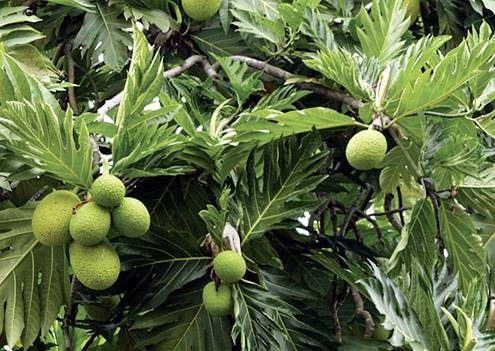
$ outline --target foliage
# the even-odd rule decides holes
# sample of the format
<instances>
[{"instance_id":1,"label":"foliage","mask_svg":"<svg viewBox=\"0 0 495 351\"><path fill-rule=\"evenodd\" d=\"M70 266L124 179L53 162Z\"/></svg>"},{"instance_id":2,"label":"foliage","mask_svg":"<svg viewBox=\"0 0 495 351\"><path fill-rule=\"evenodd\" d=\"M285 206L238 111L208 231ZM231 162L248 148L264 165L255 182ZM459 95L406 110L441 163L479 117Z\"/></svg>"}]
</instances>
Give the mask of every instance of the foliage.
<instances>
[{"instance_id":1,"label":"foliage","mask_svg":"<svg viewBox=\"0 0 495 351\"><path fill-rule=\"evenodd\" d=\"M206 22L191 21L184 13L179 0L116 0L106 1L68 0L28 1L6 0L0 6L0 302L0 342L18 350L114 351L155 350L394 350L495 350L495 317L489 308L495 286L495 167L495 2L490 0L450 1L421 1L421 16L413 24L406 14L406 1L224 0L218 13ZM128 193L144 202L151 215L151 230L142 238L109 237L121 257L122 271L116 284L99 293L80 286L67 263L67 247L44 248L32 235L31 218L36 202L53 189L88 190L96 176L108 170L123 180ZM241 251L249 269L241 281L232 285L234 309L226 318L210 317L203 305L200 292L207 283L218 278L212 270L211 261L224 248ZM370 126L384 134L389 148L378 168L362 172L352 168L345 157L346 145L354 134ZM94 321L81 306L116 295L121 297L107 321ZM380 322L390 333L389 340L380 340L372 331Z\"/></svg>"}]
</instances>

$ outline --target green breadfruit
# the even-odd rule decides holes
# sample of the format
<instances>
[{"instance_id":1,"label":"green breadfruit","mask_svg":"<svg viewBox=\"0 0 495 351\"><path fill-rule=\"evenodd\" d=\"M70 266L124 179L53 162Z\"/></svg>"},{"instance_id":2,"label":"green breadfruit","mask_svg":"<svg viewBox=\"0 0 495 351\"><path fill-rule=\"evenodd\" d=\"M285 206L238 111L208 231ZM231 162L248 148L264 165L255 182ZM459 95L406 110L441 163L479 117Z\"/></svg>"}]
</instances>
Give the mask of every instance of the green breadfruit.
<instances>
[{"instance_id":1,"label":"green breadfruit","mask_svg":"<svg viewBox=\"0 0 495 351\"><path fill-rule=\"evenodd\" d=\"M350 165L356 169L361 170L369 170L377 167L384 159L387 149L387 142L383 134L375 130L366 130L359 132L352 137L348 143L346 149L346 157Z\"/></svg>"},{"instance_id":2,"label":"green breadfruit","mask_svg":"<svg viewBox=\"0 0 495 351\"><path fill-rule=\"evenodd\" d=\"M111 217L110 213L107 209L100 206L94 202L89 202L80 207L73 216L70 223L70 233L73 239L86 246L96 245L105 239L110 228L111 222Z\"/></svg>"},{"instance_id":3,"label":"green breadfruit","mask_svg":"<svg viewBox=\"0 0 495 351\"><path fill-rule=\"evenodd\" d=\"M410 17L411 24L412 23L414 23L418 17L420 12L420 0L404 0L404 1L406 8L406 17Z\"/></svg>"},{"instance_id":4,"label":"green breadfruit","mask_svg":"<svg viewBox=\"0 0 495 351\"><path fill-rule=\"evenodd\" d=\"M203 21L208 19L212 17L216 14L219 9L221 5L221 0L182 0L182 6L186 14L191 18L198 21Z\"/></svg>"},{"instance_id":5,"label":"green breadfruit","mask_svg":"<svg viewBox=\"0 0 495 351\"><path fill-rule=\"evenodd\" d=\"M100 299L99 303L84 304L83 306L86 312L90 318L96 321L108 321L112 315L114 308L119 304L120 300L120 295L114 295L112 296L106 296Z\"/></svg>"},{"instance_id":6,"label":"green breadfruit","mask_svg":"<svg viewBox=\"0 0 495 351\"><path fill-rule=\"evenodd\" d=\"M240 280L245 275L246 271L246 263L244 259L241 255L234 251L227 250L219 253L216 257L213 262L214 270L216 274L223 282L230 283L234 283Z\"/></svg>"},{"instance_id":7,"label":"green breadfruit","mask_svg":"<svg viewBox=\"0 0 495 351\"><path fill-rule=\"evenodd\" d=\"M75 241L70 244L69 250L70 262L74 273L78 280L85 286L94 290L103 290L108 288L116 282L120 273L121 266L118 254L109 242L105 241L95 246L87 247Z\"/></svg>"},{"instance_id":8,"label":"green breadfruit","mask_svg":"<svg viewBox=\"0 0 495 351\"><path fill-rule=\"evenodd\" d=\"M373 338L377 340L386 341L388 340L390 336L390 332L386 329L384 327L382 323L379 323L377 326L376 324L373 333Z\"/></svg>"},{"instance_id":9,"label":"green breadfruit","mask_svg":"<svg viewBox=\"0 0 495 351\"><path fill-rule=\"evenodd\" d=\"M217 290L215 282L210 282L203 288L202 297L203 301L203 305L205 309L210 315L219 317L226 316L232 312L233 306L233 302L231 288L225 284L221 284Z\"/></svg>"},{"instance_id":10,"label":"green breadfruit","mask_svg":"<svg viewBox=\"0 0 495 351\"><path fill-rule=\"evenodd\" d=\"M53 192L45 197L37 206L33 214L32 221L32 231L38 241L44 245L49 246L59 246L68 243L70 240L69 228L74 206L81 201L77 195L72 192L65 190L59 190Z\"/></svg>"},{"instance_id":11,"label":"green breadfruit","mask_svg":"<svg viewBox=\"0 0 495 351\"><path fill-rule=\"evenodd\" d=\"M91 190L91 195L94 201L101 206L110 208L118 206L124 198L126 190L124 185L120 179L112 175L102 175L96 179L92 185Z\"/></svg>"},{"instance_id":12,"label":"green breadfruit","mask_svg":"<svg viewBox=\"0 0 495 351\"><path fill-rule=\"evenodd\" d=\"M146 234L150 226L150 215L147 209L143 203L137 199L129 197L126 197L119 206L114 209L112 213L112 219L115 230L122 235L129 237L138 237Z\"/></svg>"}]
</instances>

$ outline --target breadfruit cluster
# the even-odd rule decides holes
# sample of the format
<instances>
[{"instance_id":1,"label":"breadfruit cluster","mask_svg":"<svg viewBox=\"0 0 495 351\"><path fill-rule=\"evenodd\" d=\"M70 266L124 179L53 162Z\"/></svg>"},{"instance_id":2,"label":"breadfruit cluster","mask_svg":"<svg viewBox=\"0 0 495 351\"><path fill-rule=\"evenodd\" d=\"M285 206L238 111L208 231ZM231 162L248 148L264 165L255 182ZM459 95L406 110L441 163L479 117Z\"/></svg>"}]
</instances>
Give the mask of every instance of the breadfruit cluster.
<instances>
[{"instance_id":1,"label":"breadfruit cluster","mask_svg":"<svg viewBox=\"0 0 495 351\"><path fill-rule=\"evenodd\" d=\"M89 202L82 202L76 194L66 190L58 190L45 197L38 205L33 214L32 227L33 233L40 243L47 246L58 246L70 243L69 256L73 272L80 282L87 287L94 290L103 290L109 288L117 281L121 268L119 256L107 238L109 232L117 232L122 235L130 237L138 237L143 235L148 231L150 224L150 215L143 203L136 199L129 197L125 197L125 186L118 178L112 175L103 175L96 179L92 185L90 192L91 196Z\"/></svg>"},{"instance_id":2,"label":"breadfruit cluster","mask_svg":"<svg viewBox=\"0 0 495 351\"><path fill-rule=\"evenodd\" d=\"M213 268L216 275L220 278L221 282L218 286L213 282L208 283L203 290L203 304L206 311L213 316L225 316L231 313L233 306L232 292L229 284L236 283L242 279L246 272L246 263L243 257L235 251L227 250L219 253L215 258L213 262Z\"/></svg>"},{"instance_id":3,"label":"breadfruit cluster","mask_svg":"<svg viewBox=\"0 0 495 351\"><path fill-rule=\"evenodd\" d=\"M359 132L352 137L348 143L346 149L346 157L350 165L355 169L364 171L376 168L384 160L387 149L387 141L383 134L375 130L365 130Z\"/></svg>"},{"instance_id":4,"label":"breadfruit cluster","mask_svg":"<svg viewBox=\"0 0 495 351\"><path fill-rule=\"evenodd\" d=\"M199 21L204 21L211 18L216 14L219 9L221 5L221 0L182 0L182 6L185 12L191 19Z\"/></svg>"}]
</instances>

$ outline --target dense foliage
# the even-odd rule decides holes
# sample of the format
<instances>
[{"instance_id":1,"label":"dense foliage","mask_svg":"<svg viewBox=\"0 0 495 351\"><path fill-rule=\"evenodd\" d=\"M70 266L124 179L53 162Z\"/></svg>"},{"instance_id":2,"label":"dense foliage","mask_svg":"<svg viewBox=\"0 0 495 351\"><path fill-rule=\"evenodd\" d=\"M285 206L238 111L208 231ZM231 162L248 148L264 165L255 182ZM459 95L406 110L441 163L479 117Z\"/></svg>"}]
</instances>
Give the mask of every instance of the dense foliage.
<instances>
[{"instance_id":1,"label":"dense foliage","mask_svg":"<svg viewBox=\"0 0 495 351\"><path fill-rule=\"evenodd\" d=\"M334 350L495 350L495 276L491 269L495 263L495 0L422 0L418 9L416 0L221 0L159 0L5 0L0 5L0 343L16 350L117 351ZM122 266L118 281L106 290L91 290L74 277L67 246L45 246L33 235L32 216L37 204L55 189L67 189L84 198L96 178L109 167L111 173L124 181L128 195L143 201L151 215L151 229L142 237L123 236L112 230L105 248L117 251ZM372 164L348 162L345 149L351 137L368 128L380 131L386 138L387 154L374 157ZM226 249L242 252L248 271L240 264L231 285L214 286L213 258ZM352 151L355 157L385 148L382 138L361 138ZM93 270L105 264L89 258ZM58 218L59 213L48 211L47 218ZM226 296L221 305L215 295ZM131 228L127 221L119 231Z\"/></svg>"}]
</instances>

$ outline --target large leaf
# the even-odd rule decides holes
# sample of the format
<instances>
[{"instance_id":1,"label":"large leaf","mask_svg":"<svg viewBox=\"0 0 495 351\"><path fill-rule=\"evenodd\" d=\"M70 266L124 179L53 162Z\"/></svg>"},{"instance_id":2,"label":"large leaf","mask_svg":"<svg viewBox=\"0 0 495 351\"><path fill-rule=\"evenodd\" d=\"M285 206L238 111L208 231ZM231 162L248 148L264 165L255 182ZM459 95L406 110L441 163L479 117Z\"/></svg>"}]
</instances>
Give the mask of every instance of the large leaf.
<instances>
[{"instance_id":1,"label":"large leaf","mask_svg":"<svg viewBox=\"0 0 495 351\"><path fill-rule=\"evenodd\" d=\"M243 350L250 351L259 351L275 349L282 349L280 344L276 337L276 333L280 333L284 334L284 326L281 322L280 318L285 317L292 318L293 307L284 302L260 286L253 283L243 282L234 286L234 312L236 321L232 331L232 337L235 339L240 338L240 344Z\"/></svg>"},{"instance_id":2,"label":"large leaf","mask_svg":"<svg viewBox=\"0 0 495 351\"><path fill-rule=\"evenodd\" d=\"M366 101L373 101L374 97L373 88L380 74L379 63L376 58L366 58L356 53L353 53L345 49L340 48L331 50L329 49L324 50L310 59L303 61L307 66L320 72L326 77L346 88L354 97L362 99ZM341 62L346 62L345 66Z\"/></svg>"},{"instance_id":3,"label":"large leaf","mask_svg":"<svg viewBox=\"0 0 495 351\"><path fill-rule=\"evenodd\" d=\"M259 110L242 115L235 123L233 127L237 134L233 140L237 142L247 142L258 141L261 143L265 143L283 136L290 136L294 134L309 132L314 128L320 130L344 127L348 126L357 125L356 121L350 117L331 109L320 107L315 107L302 110L289 111L284 113L276 110L269 109Z\"/></svg>"},{"instance_id":4,"label":"large leaf","mask_svg":"<svg viewBox=\"0 0 495 351\"><path fill-rule=\"evenodd\" d=\"M472 177L467 177L462 184L460 184L457 198L459 202L468 208L476 211L477 213L487 215L485 216L493 217L495 210L495 167L490 167L481 172L479 179Z\"/></svg>"},{"instance_id":5,"label":"large leaf","mask_svg":"<svg viewBox=\"0 0 495 351\"><path fill-rule=\"evenodd\" d=\"M3 82L0 86L0 106L9 101L14 101L21 102L25 100L33 102L41 102L48 104L58 116L62 115L62 111L57 100L43 84L37 79L33 77L24 65L8 54L4 53L0 47L0 80Z\"/></svg>"},{"instance_id":6,"label":"large leaf","mask_svg":"<svg viewBox=\"0 0 495 351\"><path fill-rule=\"evenodd\" d=\"M408 344L414 351L422 351L430 349L429 341L421 327L416 314L410 307L406 298L398 286L385 275L375 264L371 264L374 272L374 278L359 281L366 289L372 301L379 312L385 316L384 327L389 330L393 329L393 334L390 343L395 346L400 346L404 343Z\"/></svg>"},{"instance_id":7,"label":"large leaf","mask_svg":"<svg viewBox=\"0 0 495 351\"><path fill-rule=\"evenodd\" d=\"M406 17L406 11L402 0L390 0L388 1L379 1L374 3L371 9L371 16L363 8L358 16L360 27L357 28L357 34L359 38L363 52L369 57L376 57L383 63L400 54L405 42L400 40L408 29L410 22Z\"/></svg>"},{"instance_id":8,"label":"large leaf","mask_svg":"<svg viewBox=\"0 0 495 351\"><path fill-rule=\"evenodd\" d=\"M328 334L329 320L323 322L321 317L312 306L320 306L321 301L320 296L315 295L314 291L308 290L301 285L287 273L281 270L266 267L260 271L265 285L270 293L277 296L283 301L297 307L298 311L293 316L289 316L279 313L278 311L274 313L275 319L284 326L284 331L276 334L276 337L281 345L281 349L289 351L310 350L323 350L327 348L332 344L332 340Z\"/></svg>"},{"instance_id":9,"label":"large leaf","mask_svg":"<svg viewBox=\"0 0 495 351\"><path fill-rule=\"evenodd\" d=\"M241 106L249 97L253 93L257 91L263 90L263 84L260 79L261 73L257 72L248 74L248 66L245 64L238 61L235 61L227 57L216 57L216 59L223 69L228 78L237 98L238 105Z\"/></svg>"},{"instance_id":10,"label":"large leaf","mask_svg":"<svg viewBox=\"0 0 495 351\"><path fill-rule=\"evenodd\" d=\"M86 0L47 0L50 2L76 8L87 12L95 12L96 10L95 5L93 5L90 1Z\"/></svg>"},{"instance_id":11,"label":"large leaf","mask_svg":"<svg viewBox=\"0 0 495 351\"><path fill-rule=\"evenodd\" d=\"M473 79L489 74L491 68L495 61L495 39L491 35L488 41L484 38L479 39L474 29L473 34L464 41L457 47L449 52L444 58L418 75L415 81L402 89L399 84L397 87L401 90L390 92L394 95L400 96L399 100L389 100L386 109L387 114L396 118L413 115L420 112L436 108L460 89Z\"/></svg>"},{"instance_id":12,"label":"large leaf","mask_svg":"<svg viewBox=\"0 0 495 351\"><path fill-rule=\"evenodd\" d=\"M127 61L128 57L127 53L128 49L127 47L132 44L129 34L123 30L131 26L119 17L119 10L116 8L110 8L100 3L96 3L96 12L86 13L83 24L74 41L74 47L81 47L81 51L83 55L90 55L93 62L98 62L99 55L103 54L104 61L107 65L116 70L120 70Z\"/></svg>"},{"instance_id":13,"label":"large leaf","mask_svg":"<svg viewBox=\"0 0 495 351\"><path fill-rule=\"evenodd\" d=\"M62 123L54 111L48 104L41 102L8 102L0 108L2 116L0 122L12 135L7 147L14 152L28 165L39 168L59 179L71 184L87 188L92 184L92 151L86 126L83 122L78 132L79 138L74 140L73 114L68 109Z\"/></svg>"},{"instance_id":14,"label":"large leaf","mask_svg":"<svg viewBox=\"0 0 495 351\"><path fill-rule=\"evenodd\" d=\"M132 327L140 333L139 345L159 345L153 350L160 351L185 351L196 350L221 351L230 350L232 346L229 336L230 327L227 318L213 317L208 314L203 306L201 295L202 285L196 284L175 293L163 306L140 317Z\"/></svg>"},{"instance_id":15,"label":"large leaf","mask_svg":"<svg viewBox=\"0 0 495 351\"><path fill-rule=\"evenodd\" d=\"M390 263L392 267L403 264L410 268L413 262L418 261L423 265L428 272L433 267L437 260L437 251L436 238L437 232L433 207L427 199L422 199L415 204L410 218L405 228L402 232L401 238L393 254L390 259Z\"/></svg>"},{"instance_id":16,"label":"large leaf","mask_svg":"<svg viewBox=\"0 0 495 351\"><path fill-rule=\"evenodd\" d=\"M161 175L175 175L189 170L184 165L170 160L172 156L183 148L183 138L175 132L177 127L175 125L169 126L168 122L181 106L174 101L167 104L157 110L145 111L145 107L151 103L159 94L163 83L163 69L159 54L154 56L143 33L134 27L134 50L128 77L116 118L117 132L112 145L112 151L114 159L114 172L130 176L139 177Z\"/></svg>"},{"instance_id":17,"label":"large leaf","mask_svg":"<svg viewBox=\"0 0 495 351\"><path fill-rule=\"evenodd\" d=\"M283 227L282 220L299 216L306 210L311 210L318 206L320 201L307 197L307 194L315 188L326 176L314 175L326 160L326 153L316 151L319 144L319 139L316 133L312 133L299 140L295 137L273 143L266 146L264 154L262 167L263 171L262 177L257 177L254 153L248 162L247 170L245 179L247 191L239 192L238 197L239 204L242 209L241 226L241 233L244 243L261 236L268 230Z\"/></svg>"},{"instance_id":18,"label":"large leaf","mask_svg":"<svg viewBox=\"0 0 495 351\"><path fill-rule=\"evenodd\" d=\"M52 248L44 247L37 241L32 233L31 227L32 207L15 209L7 209L0 212L0 335L3 328L9 345L13 347L20 339L25 348L29 347L38 336L40 332L44 335L49 330L68 294L68 264L64 247Z\"/></svg>"},{"instance_id":19,"label":"large leaf","mask_svg":"<svg viewBox=\"0 0 495 351\"><path fill-rule=\"evenodd\" d=\"M7 50L9 50L17 46L24 45L42 38L44 37L43 33L35 29L26 23L35 23L42 20L35 16L29 16L23 13L29 7L21 6L17 6L15 7L5 7L0 9L0 41Z\"/></svg>"},{"instance_id":20,"label":"large leaf","mask_svg":"<svg viewBox=\"0 0 495 351\"><path fill-rule=\"evenodd\" d=\"M476 234L476 230L472 221L468 214L458 208L449 209L445 207L450 205L447 201L440 209L440 221L442 232L442 237L454 267L459 274L460 282L463 291L467 291L471 282L476 279L482 280L485 279L487 269L486 262L481 240Z\"/></svg>"}]
</instances>

